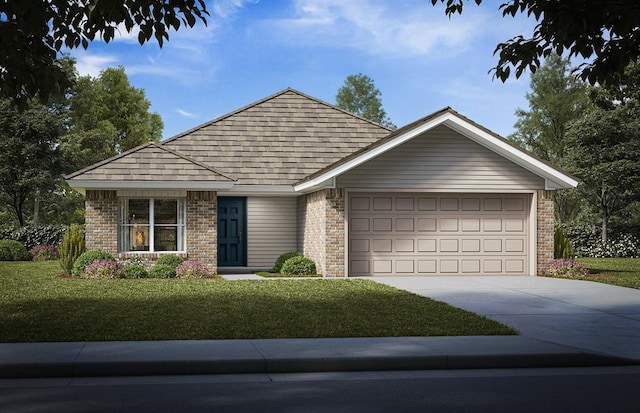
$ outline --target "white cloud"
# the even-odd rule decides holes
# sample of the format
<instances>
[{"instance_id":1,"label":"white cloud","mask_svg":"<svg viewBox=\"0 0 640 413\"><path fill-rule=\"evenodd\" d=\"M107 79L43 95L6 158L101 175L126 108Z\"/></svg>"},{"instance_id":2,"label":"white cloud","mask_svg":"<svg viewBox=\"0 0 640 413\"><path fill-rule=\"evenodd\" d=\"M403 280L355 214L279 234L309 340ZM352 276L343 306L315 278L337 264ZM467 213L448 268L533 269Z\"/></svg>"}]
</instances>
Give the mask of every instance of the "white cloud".
<instances>
[{"instance_id":1,"label":"white cloud","mask_svg":"<svg viewBox=\"0 0 640 413\"><path fill-rule=\"evenodd\" d=\"M179 108L175 111L179 114L185 117L190 118L197 118L198 116L198 115L187 111L180 108Z\"/></svg>"},{"instance_id":2,"label":"white cloud","mask_svg":"<svg viewBox=\"0 0 640 413\"><path fill-rule=\"evenodd\" d=\"M116 66L119 61L117 57L110 55L92 55L87 52L82 51L73 54L76 59L76 69L81 76L89 75L93 77L97 77L101 71L109 67Z\"/></svg>"},{"instance_id":3,"label":"white cloud","mask_svg":"<svg viewBox=\"0 0 640 413\"><path fill-rule=\"evenodd\" d=\"M482 30L485 19L482 14L472 12L452 25L442 10L435 9L425 1L418 3L386 2L378 0L294 0L295 16L288 18L271 21L279 32L292 41L312 46L350 47L361 50L373 55L410 57L425 55L434 51L457 54L465 50L475 34Z\"/></svg>"},{"instance_id":4,"label":"white cloud","mask_svg":"<svg viewBox=\"0 0 640 413\"><path fill-rule=\"evenodd\" d=\"M247 5L259 3L259 0L216 0L213 4L213 14L221 18L227 18L237 13L241 9Z\"/></svg>"}]
</instances>

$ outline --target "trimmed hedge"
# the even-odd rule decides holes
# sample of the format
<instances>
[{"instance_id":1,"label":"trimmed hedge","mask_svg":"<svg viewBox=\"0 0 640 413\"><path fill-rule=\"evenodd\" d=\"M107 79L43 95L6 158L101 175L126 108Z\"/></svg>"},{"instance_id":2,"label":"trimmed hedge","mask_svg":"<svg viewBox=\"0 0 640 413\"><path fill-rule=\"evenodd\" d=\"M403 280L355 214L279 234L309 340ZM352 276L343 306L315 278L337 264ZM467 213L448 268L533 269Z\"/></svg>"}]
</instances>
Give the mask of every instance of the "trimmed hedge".
<instances>
[{"instance_id":1,"label":"trimmed hedge","mask_svg":"<svg viewBox=\"0 0 640 413\"><path fill-rule=\"evenodd\" d=\"M273 272L276 273L281 273L282 267L285 262L289 259L296 256L301 256L303 255L296 251L290 251L282 254L278 257L273 267Z\"/></svg>"},{"instance_id":2,"label":"trimmed hedge","mask_svg":"<svg viewBox=\"0 0 640 413\"><path fill-rule=\"evenodd\" d=\"M170 265L166 264L156 264L148 272L149 277L154 278L176 278L176 268Z\"/></svg>"},{"instance_id":3,"label":"trimmed hedge","mask_svg":"<svg viewBox=\"0 0 640 413\"><path fill-rule=\"evenodd\" d=\"M5 240L0 240L0 261L27 261L31 259L31 257L26 248L21 242L13 240L3 239Z\"/></svg>"},{"instance_id":4,"label":"trimmed hedge","mask_svg":"<svg viewBox=\"0 0 640 413\"><path fill-rule=\"evenodd\" d=\"M62 225L49 225L47 226L39 226L35 227L31 226L27 226L18 228L6 227L0 228L0 239L5 239L19 241L29 250L38 245L51 245L55 246L59 245L66 229L66 226Z\"/></svg>"},{"instance_id":5,"label":"trimmed hedge","mask_svg":"<svg viewBox=\"0 0 640 413\"><path fill-rule=\"evenodd\" d=\"M314 261L308 258L301 256L295 256L288 259L282 266L281 273L287 275L311 275L316 274L316 267Z\"/></svg>"},{"instance_id":6,"label":"trimmed hedge","mask_svg":"<svg viewBox=\"0 0 640 413\"><path fill-rule=\"evenodd\" d=\"M156 261L156 265L167 265L173 267L174 269L184 262L183 258L175 254L168 254L164 255L161 255Z\"/></svg>"},{"instance_id":7,"label":"trimmed hedge","mask_svg":"<svg viewBox=\"0 0 640 413\"><path fill-rule=\"evenodd\" d=\"M83 274L87 266L95 261L104 260L115 261L115 259L112 255L107 252L100 250L91 250L83 253L78 257L74 263L72 271L72 275L79 276Z\"/></svg>"}]
</instances>

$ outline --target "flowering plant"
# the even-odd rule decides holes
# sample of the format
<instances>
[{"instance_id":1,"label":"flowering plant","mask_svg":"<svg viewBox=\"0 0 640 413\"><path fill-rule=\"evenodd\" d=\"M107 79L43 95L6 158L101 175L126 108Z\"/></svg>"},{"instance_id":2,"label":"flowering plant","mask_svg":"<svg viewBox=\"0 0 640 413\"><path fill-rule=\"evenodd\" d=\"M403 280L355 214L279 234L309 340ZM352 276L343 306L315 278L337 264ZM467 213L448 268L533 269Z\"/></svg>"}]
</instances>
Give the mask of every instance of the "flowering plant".
<instances>
[{"instance_id":1,"label":"flowering plant","mask_svg":"<svg viewBox=\"0 0 640 413\"><path fill-rule=\"evenodd\" d=\"M193 261L185 261L176 267L176 274L177 278L184 278L182 279L191 278L206 278L211 276L211 274L205 266L199 262Z\"/></svg>"},{"instance_id":2,"label":"flowering plant","mask_svg":"<svg viewBox=\"0 0 640 413\"><path fill-rule=\"evenodd\" d=\"M51 245L38 245L33 247L29 252L32 257L33 261L39 261L54 260L59 258L59 256L57 248Z\"/></svg>"},{"instance_id":3,"label":"flowering plant","mask_svg":"<svg viewBox=\"0 0 640 413\"><path fill-rule=\"evenodd\" d=\"M548 271L548 275L555 276L574 277L585 277L589 275L589 271L582 264L575 260L566 258L564 259L557 259L552 262Z\"/></svg>"},{"instance_id":4,"label":"flowering plant","mask_svg":"<svg viewBox=\"0 0 640 413\"><path fill-rule=\"evenodd\" d=\"M110 260L97 260L86 266L84 273L80 275L82 278L95 279L106 279L121 278L121 269L119 265L114 261Z\"/></svg>"}]
</instances>

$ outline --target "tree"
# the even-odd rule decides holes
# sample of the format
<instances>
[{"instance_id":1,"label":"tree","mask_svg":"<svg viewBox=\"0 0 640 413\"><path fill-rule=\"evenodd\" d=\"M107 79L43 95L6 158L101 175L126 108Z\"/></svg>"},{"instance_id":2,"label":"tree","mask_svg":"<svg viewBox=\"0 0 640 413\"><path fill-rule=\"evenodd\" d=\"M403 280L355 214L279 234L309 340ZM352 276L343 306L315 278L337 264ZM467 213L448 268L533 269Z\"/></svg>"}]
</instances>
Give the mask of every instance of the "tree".
<instances>
[{"instance_id":1,"label":"tree","mask_svg":"<svg viewBox=\"0 0 640 413\"><path fill-rule=\"evenodd\" d=\"M395 130L396 126L391 121L382 107L381 96L381 92L376 88L372 79L363 74L348 75L343 85L338 91L336 97L336 103L337 107Z\"/></svg>"},{"instance_id":2,"label":"tree","mask_svg":"<svg viewBox=\"0 0 640 413\"><path fill-rule=\"evenodd\" d=\"M150 141L160 141L163 125L159 114L149 112L150 102L146 99L144 91L131 86L123 67L106 69L96 78L85 76L78 79L70 100L69 115L69 131L60 140L67 161L77 170Z\"/></svg>"},{"instance_id":3,"label":"tree","mask_svg":"<svg viewBox=\"0 0 640 413\"><path fill-rule=\"evenodd\" d=\"M606 242L609 219L624 210L635 201L640 200L640 117L640 92L637 87L640 83L640 64L631 64L618 84L613 86L593 88L590 96L594 104L584 117L573 124L569 130L570 160L571 166L576 175L583 181L580 187L584 195L583 199L591 204L601 217L601 239Z\"/></svg>"},{"instance_id":4,"label":"tree","mask_svg":"<svg viewBox=\"0 0 640 413\"><path fill-rule=\"evenodd\" d=\"M526 97L529 103L529 110L516 109L518 119L515 125L516 132L508 138L528 150L559 167L566 167L565 162L567 151L567 133L570 123L581 117L589 104L586 86L583 82L570 75L570 61L552 53L545 61L544 65L532 75L530 84L531 92L527 93ZM556 218L560 223L565 222L575 217L578 211L578 201L575 196L575 190L559 190L555 196Z\"/></svg>"},{"instance_id":5,"label":"tree","mask_svg":"<svg viewBox=\"0 0 640 413\"><path fill-rule=\"evenodd\" d=\"M11 105L7 99L1 99L0 104L0 195L3 201L11 207L20 226L25 226L25 202L39 190L44 192L55 186L55 182L63 170L62 156L56 142L61 130L61 123L59 117L45 106L37 103L32 103L24 110L20 111Z\"/></svg>"},{"instance_id":6,"label":"tree","mask_svg":"<svg viewBox=\"0 0 640 413\"><path fill-rule=\"evenodd\" d=\"M0 96L24 105L33 97L39 97L44 104L53 93L68 87L67 73L57 60L59 52L64 48L88 47L90 41L101 39L107 43L114 39L117 31L124 30L129 33L137 33L138 43L143 44L154 37L160 46L167 40L171 29L178 30L182 25L193 27L199 19L206 24L208 14L204 0L103 0L81 1L55 0L5 0L0 3L0 69Z\"/></svg>"},{"instance_id":7,"label":"tree","mask_svg":"<svg viewBox=\"0 0 640 413\"><path fill-rule=\"evenodd\" d=\"M527 68L533 72L541 66L541 59L548 57L553 53L560 55L567 51L570 58L575 56L584 59L594 58L582 64L574 71L584 80L588 80L591 84L615 82L629 63L637 61L640 56L640 3L636 0L568 0L558 1L536 0L510 0L499 5L504 17L522 14L535 17L537 24L529 38L520 35L497 45L494 53L499 55L498 65L492 70L497 78L504 82L510 77L513 67L517 79ZM465 0L430 0L433 5L446 2L445 13L450 17L456 13L462 14ZM483 0L473 0L478 6Z\"/></svg>"}]
</instances>

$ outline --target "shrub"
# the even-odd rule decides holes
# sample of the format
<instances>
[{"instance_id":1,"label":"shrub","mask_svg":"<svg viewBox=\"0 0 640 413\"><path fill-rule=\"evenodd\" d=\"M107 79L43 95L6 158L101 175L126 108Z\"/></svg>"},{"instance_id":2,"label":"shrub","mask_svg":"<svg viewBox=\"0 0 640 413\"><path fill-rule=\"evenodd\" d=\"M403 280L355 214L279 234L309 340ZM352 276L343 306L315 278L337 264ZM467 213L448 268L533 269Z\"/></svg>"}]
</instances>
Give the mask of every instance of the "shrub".
<instances>
[{"instance_id":1,"label":"shrub","mask_svg":"<svg viewBox=\"0 0 640 413\"><path fill-rule=\"evenodd\" d=\"M556 228L554 235L554 258L574 258L575 256L572 242L560 228Z\"/></svg>"},{"instance_id":2,"label":"shrub","mask_svg":"<svg viewBox=\"0 0 640 413\"><path fill-rule=\"evenodd\" d=\"M149 275L147 271L144 266L138 264L132 263L127 263L122 269L121 278L145 278Z\"/></svg>"},{"instance_id":3,"label":"shrub","mask_svg":"<svg viewBox=\"0 0 640 413\"><path fill-rule=\"evenodd\" d=\"M148 275L152 278L176 278L176 268L170 265L164 264L160 264L156 263L149 271Z\"/></svg>"},{"instance_id":4,"label":"shrub","mask_svg":"<svg viewBox=\"0 0 640 413\"><path fill-rule=\"evenodd\" d=\"M104 251L100 250L92 250L83 253L77 258L73 266L72 275L79 276L84 273L87 266L95 261L104 260L115 261L114 257L110 254Z\"/></svg>"},{"instance_id":5,"label":"shrub","mask_svg":"<svg viewBox=\"0 0 640 413\"><path fill-rule=\"evenodd\" d=\"M132 265L136 265L141 266L146 269L150 267L149 261L139 255L135 255L130 258L125 260L122 264L123 266Z\"/></svg>"},{"instance_id":6,"label":"shrub","mask_svg":"<svg viewBox=\"0 0 640 413\"><path fill-rule=\"evenodd\" d=\"M309 275L316 274L316 269L314 261L308 258L298 255L290 258L282 265L281 272L282 274L291 275Z\"/></svg>"},{"instance_id":7,"label":"shrub","mask_svg":"<svg viewBox=\"0 0 640 413\"><path fill-rule=\"evenodd\" d=\"M38 245L52 245L56 246L60 243L66 228L64 225L49 225L45 226L26 226L18 228L6 227L0 228L0 239L8 239L18 241L24 244L28 250Z\"/></svg>"},{"instance_id":8,"label":"shrub","mask_svg":"<svg viewBox=\"0 0 640 413\"><path fill-rule=\"evenodd\" d=\"M80 226L76 224L72 224L65 232L58 250L59 254L61 267L65 274L71 274L75 262L80 255L85 252L85 244L84 235Z\"/></svg>"},{"instance_id":9,"label":"shrub","mask_svg":"<svg viewBox=\"0 0 640 413\"><path fill-rule=\"evenodd\" d=\"M302 256L299 252L295 251L290 251L282 254L278 257L275 263L273 268L273 272L277 273L281 273L282 267L285 262L289 259L296 256Z\"/></svg>"},{"instance_id":10,"label":"shrub","mask_svg":"<svg viewBox=\"0 0 640 413\"><path fill-rule=\"evenodd\" d=\"M25 246L21 242L13 240L0 240L0 261L25 261L30 259L30 256Z\"/></svg>"},{"instance_id":11,"label":"shrub","mask_svg":"<svg viewBox=\"0 0 640 413\"><path fill-rule=\"evenodd\" d=\"M58 249L51 245L37 245L30 250L29 253L32 257L32 261L43 261L54 260L59 258Z\"/></svg>"},{"instance_id":12,"label":"shrub","mask_svg":"<svg viewBox=\"0 0 640 413\"><path fill-rule=\"evenodd\" d=\"M94 279L109 279L120 278L122 273L120 268L118 264L113 260L95 260L87 265L84 272L81 274L81 278Z\"/></svg>"},{"instance_id":13,"label":"shrub","mask_svg":"<svg viewBox=\"0 0 640 413\"><path fill-rule=\"evenodd\" d=\"M589 275L589 271L580 263L573 259L555 259L551 264L547 274L553 276L576 277L584 277Z\"/></svg>"},{"instance_id":14,"label":"shrub","mask_svg":"<svg viewBox=\"0 0 640 413\"><path fill-rule=\"evenodd\" d=\"M580 256L599 258L637 258L640 254L640 240L632 235L630 234L625 234L617 238L611 239L605 242L598 240L590 245L581 248L575 253Z\"/></svg>"},{"instance_id":15,"label":"shrub","mask_svg":"<svg viewBox=\"0 0 640 413\"><path fill-rule=\"evenodd\" d=\"M176 268L176 274L177 278L189 279L190 278L203 278L210 277L211 275L208 269L202 263L194 261L185 261Z\"/></svg>"},{"instance_id":16,"label":"shrub","mask_svg":"<svg viewBox=\"0 0 640 413\"><path fill-rule=\"evenodd\" d=\"M174 269L184 262L183 258L175 254L167 254L159 257L156 262L156 265L167 265L173 267Z\"/></svg>"}]
</instances>

